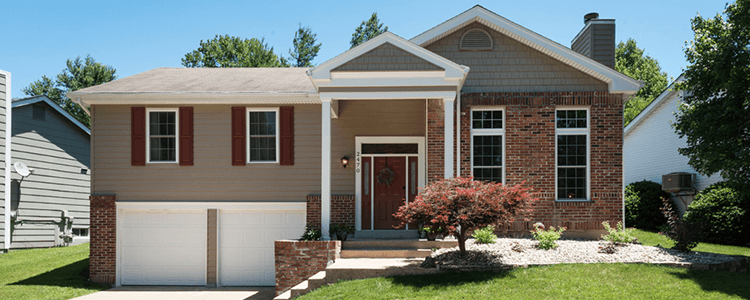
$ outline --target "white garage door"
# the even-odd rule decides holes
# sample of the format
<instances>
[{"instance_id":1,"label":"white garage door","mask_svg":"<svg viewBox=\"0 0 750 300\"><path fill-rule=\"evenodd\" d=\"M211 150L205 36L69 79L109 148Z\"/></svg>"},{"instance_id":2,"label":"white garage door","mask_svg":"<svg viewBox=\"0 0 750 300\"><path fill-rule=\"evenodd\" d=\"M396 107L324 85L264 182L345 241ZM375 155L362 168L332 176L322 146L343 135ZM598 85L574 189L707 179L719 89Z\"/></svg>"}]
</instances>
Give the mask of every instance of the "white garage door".
<instances>
[{"instance_id":1,"label":"white garage door","mask_svg":"<svg viewBox=\"0 0 750 300\"><path fill-rule=\"evenodd\" d=\"M222 286L275 286L275 272L274 241L282 239L298 239L304 231L305 221L305 210L221 210L219 220L219 249L220 281Z\"/></svg>"},{"instance_id":2,"label":"white garage door","mask_svg":"<svg viewBox=\"0 0 750 300\"><path fill-rule=\"evenodd\" d=\"M121 210L121 249L120 253L121 261L121 284L126 285L205 285L207 219L205 210L161 210L155 211L133 210Z\"/></svg>"}]
</instances>

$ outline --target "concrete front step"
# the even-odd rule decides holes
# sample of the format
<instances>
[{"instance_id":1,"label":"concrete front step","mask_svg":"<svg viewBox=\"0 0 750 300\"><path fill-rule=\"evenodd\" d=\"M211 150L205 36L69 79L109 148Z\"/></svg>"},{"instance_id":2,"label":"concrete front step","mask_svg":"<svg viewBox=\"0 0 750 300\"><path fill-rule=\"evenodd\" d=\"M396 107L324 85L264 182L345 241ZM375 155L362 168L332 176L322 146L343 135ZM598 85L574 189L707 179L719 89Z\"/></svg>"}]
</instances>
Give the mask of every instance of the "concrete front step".
<instances>
[{"instance_id":1,"label":"concrete front step","mask_svg":"<svg viewBox=\"0 0 750 300\"><path fill-rule=\"evenodd\" d=\"M359 230L361 231L356 231L354 237L357 239L365 239L369 240L374 239L416 239L420 236L417 230Z\"/></svg>"},{"instance_id":2,"label":"concrete front step","mask_svg":"<svg viewBox=\"0 0 750 300\"><path fill-rule=\"evenodd\" d=\"M342 250L366 250L389 249L422 249L445 248L457 247L458 245L457 240L444 240L432 241L413 239L406 240L400 239L365 240L361 240L346 241L342 242Z\"/></svg>"},{"instance_id":3,"label":"concrete front step","mask_svg":"<svg viewBox=\"0 0 750 300\"><path fill-rule=\"evenodd\" d=\"M341 250L341 258L423 258L431 255L431 249L360 249L354 250Z\"/></svg>"},{"instance_id":4,"label":"concrete front step","mask_svg":"<svg viewBox=\"0 0 750 300\"><path fill-rule=\"evenodd\" d=\"M285 300L295 298L308 293L313 290L318 288L326 283L326 271L321 271L299 284L293 287L289 290L274 298L274 300Z\"/></svg>"}]
</instances>

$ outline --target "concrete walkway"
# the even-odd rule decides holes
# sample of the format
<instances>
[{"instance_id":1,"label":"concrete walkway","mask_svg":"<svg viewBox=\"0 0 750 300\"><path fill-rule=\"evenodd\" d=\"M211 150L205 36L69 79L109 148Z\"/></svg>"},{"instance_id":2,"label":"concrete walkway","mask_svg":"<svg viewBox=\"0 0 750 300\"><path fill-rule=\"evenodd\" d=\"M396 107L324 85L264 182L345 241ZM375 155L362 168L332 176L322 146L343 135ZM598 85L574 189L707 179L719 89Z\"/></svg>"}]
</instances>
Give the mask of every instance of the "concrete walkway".
<instances>
[{"instance_id":1,"label":"concrete walkway","mask_svg":"<svg viewBox=\"0 0 750 300\"><path fill-rule=\"evenodd\" d=\"M275 294L275 287L226 287L214 288L196 287L150 286L129 286L127 287L118 287L102 291L92 294L75 298L75 300L113 300L128 299L151 300L211 300L215 299L230 300L269 300L274 298Z\"/></svg>"}]
</instances>

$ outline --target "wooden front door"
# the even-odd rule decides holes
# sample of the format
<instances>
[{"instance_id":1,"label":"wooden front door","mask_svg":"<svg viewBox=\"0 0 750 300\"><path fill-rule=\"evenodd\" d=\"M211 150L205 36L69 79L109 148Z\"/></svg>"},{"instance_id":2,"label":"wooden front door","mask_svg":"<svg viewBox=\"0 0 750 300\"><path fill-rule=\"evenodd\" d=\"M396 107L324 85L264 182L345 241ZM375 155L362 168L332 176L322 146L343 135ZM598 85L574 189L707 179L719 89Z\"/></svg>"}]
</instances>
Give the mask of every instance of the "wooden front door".
<instances>
[{"instance_id":1,"label":"wooden front door","mask_svg":"<svg viewBox=\"0 0 750 300\"><path fill-rule=\"evenodd\" d=\"M405 203L406 189L406 156L396 157L390 156L388 157L374 157L373 173L374 197L374 229L393 229L402 222L396 218L392 215Z\"/></svg>"}]
</instances>

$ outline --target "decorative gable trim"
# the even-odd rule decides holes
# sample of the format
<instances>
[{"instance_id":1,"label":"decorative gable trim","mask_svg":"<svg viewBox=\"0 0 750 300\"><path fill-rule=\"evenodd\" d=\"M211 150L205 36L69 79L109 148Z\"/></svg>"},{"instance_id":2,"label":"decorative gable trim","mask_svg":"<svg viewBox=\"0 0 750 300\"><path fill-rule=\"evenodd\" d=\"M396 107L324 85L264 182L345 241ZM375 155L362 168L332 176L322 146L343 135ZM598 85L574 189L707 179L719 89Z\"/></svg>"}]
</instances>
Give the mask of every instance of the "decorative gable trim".
<instances>
[{"instance_id":1,"label":"decorative gable trim","mask_svg":"<svg viewBox=\"0 0 750 300\"><path fill-rule=\"evenodd\" d=\"M568 48L498 15L478 5L411 39L411 42L423 47L428 45L475 22L482 24L524 44L585 73L608 84L610 93L634 94L642 87L641 83L627 76L582 55Z\"/></svg>"}]
</instances>

